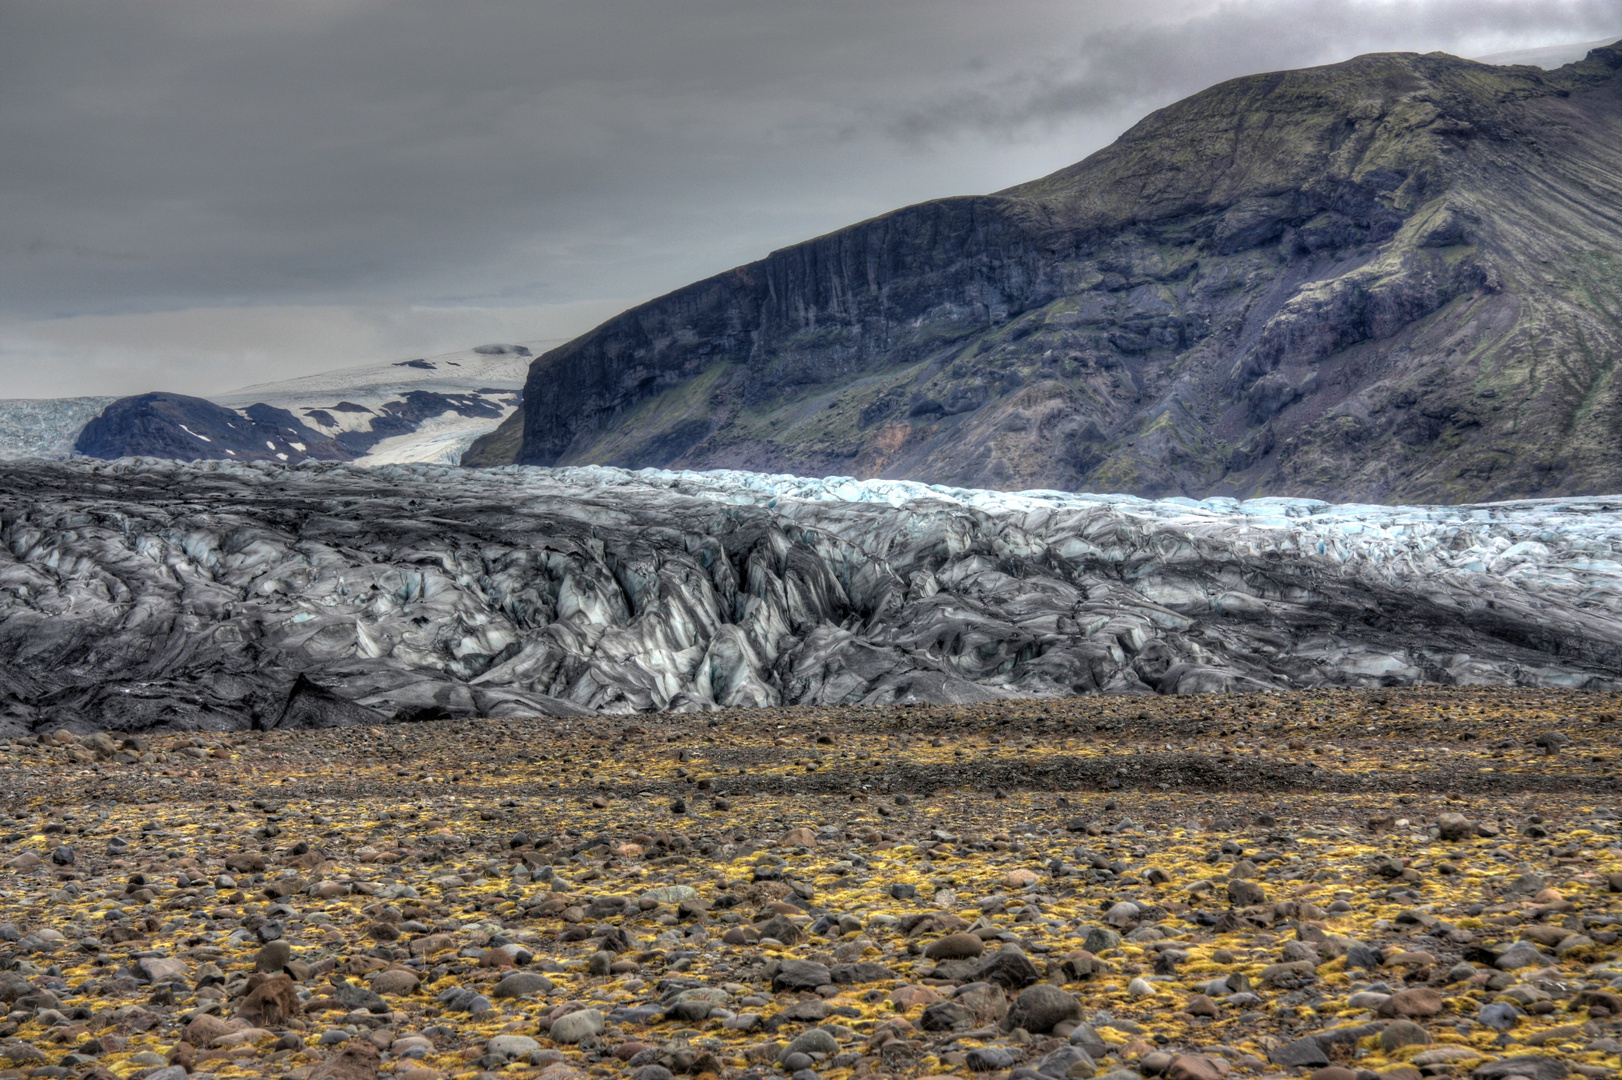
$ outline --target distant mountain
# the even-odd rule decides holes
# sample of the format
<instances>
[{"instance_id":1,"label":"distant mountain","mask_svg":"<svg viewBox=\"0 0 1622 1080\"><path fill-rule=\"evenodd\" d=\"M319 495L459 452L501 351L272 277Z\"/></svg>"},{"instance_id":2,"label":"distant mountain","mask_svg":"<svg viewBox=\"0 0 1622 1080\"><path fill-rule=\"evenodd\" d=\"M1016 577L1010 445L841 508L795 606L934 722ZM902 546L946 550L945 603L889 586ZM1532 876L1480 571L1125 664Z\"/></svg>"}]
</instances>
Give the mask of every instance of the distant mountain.
<instances>
[{"instance_id":1,"label":"distant mountain","mask_svg":"<svg viewBox=\"0 0 1622 1080\"><path fill-rule=\"evenodd\" d=\"M209 400L170 393L152 393L106 402L98 416L86 417L71 445L78 455L110 459L144 456L183 460L296 461L307 459L353 461L363 464L426 462L456 463L474 438L491 430L515 410L531 349L528 345L487 345L441 356L343 370L251 387Z\"/></svg>"},{"instance_id":2,"label":"distant mountain","mask_svg":"<svg viewBox=\"0 0 1622 1080\"><path fill-rule=\"evenodd\" d=\"M463 462L732 468L902 478L979 487L1116 491L1143 495L1288 494L1339 500L1456 502L1535 495L1622 491L1622 49L1611 45L1557 70L1492 66L1443 54L1374 54L1331 66L1233 79L1148 116L1114 143L1071 168L995 195L928 201L790 248L630 310L531 364L522 412L473 445Z\"/></svg>"}]
</instances>

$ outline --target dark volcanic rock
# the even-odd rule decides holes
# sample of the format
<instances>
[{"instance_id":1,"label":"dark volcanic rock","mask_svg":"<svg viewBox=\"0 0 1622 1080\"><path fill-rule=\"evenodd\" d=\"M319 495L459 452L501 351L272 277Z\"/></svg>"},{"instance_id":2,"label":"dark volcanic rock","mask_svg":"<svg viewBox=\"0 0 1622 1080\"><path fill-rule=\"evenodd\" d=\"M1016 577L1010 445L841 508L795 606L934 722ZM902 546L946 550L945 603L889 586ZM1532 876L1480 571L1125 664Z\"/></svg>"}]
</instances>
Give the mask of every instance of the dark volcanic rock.
<instances>
[{"instance_id":1,"label":"dark volcanic rock","mask_svg":"<svg viewBox=\"0 0 1622 1080\"><path fill-rule=\"evenodd\" d=\"M888 476L1003 489L1050 488L1147 494L1276 493L1341 499L1444 502L1622 490L1614 437L1622 404L1601 389L1622 350L1622 281L1612 271L1622 239L1613 210L1622 197L1622 49L1611 46L1559 71L1490 66L1441 54L1371 54L1331 66L1233 79L1155 113L1081 164L994 195L924 202L781 251L637 307L533 362L523 410L469 451L465 464L614 464ZM1572 356L1570 379L1542 379L1538 356Z\"/></svg>"},{"instance_id":2,"label":"dark volcanic rock","mask_svg":"<svg viewBox=\"0 0 1622 1080\"><path fill-rule=\"evenodd\" d=\"M262 726L268 728L317 729L379 722L389 718L387 714L359 705L312 682L301 671L296 678L281 712Z\"/></svg>"}]
</instances>

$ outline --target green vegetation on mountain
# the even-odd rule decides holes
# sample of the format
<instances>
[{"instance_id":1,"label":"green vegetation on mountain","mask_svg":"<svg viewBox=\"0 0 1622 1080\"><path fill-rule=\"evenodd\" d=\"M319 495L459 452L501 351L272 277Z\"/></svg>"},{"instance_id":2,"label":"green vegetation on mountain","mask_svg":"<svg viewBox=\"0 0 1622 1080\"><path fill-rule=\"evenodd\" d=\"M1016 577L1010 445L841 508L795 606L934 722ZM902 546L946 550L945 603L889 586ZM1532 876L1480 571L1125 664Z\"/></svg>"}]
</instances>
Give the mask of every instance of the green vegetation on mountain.
<instances>
[{"instance_id":1,"label":"green vegetation on mountain","mask_svg":"<svg viewBox=\"0 0 1622 1080\"><path fill-rule=\"evenodd\" d=\"M1078 165L996 195L940 200L906 208L793 247L637 307L535 360L520 414L471 449L465 463L616 464L885 476L1008 489L1039 487L1163 494L1309 495L1332 499L1453 501L1622 490L1622 57L1622 44L1556 71L1485 65L1442 54L1375 54L1332 66L1234 79L1157 112Z\"/></svg>"}]
</instances>

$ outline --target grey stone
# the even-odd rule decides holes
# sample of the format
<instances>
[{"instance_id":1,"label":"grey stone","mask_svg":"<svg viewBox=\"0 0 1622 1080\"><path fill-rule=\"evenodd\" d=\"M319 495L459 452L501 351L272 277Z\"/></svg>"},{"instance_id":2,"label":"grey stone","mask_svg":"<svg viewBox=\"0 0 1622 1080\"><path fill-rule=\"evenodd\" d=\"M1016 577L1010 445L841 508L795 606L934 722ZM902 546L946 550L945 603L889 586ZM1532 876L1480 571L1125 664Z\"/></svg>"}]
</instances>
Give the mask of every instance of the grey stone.
<instances>
[{"instance_id":1,"label":"grey stone","mask_svg":"<svg viewBox=\"0 0 1622 1080\"><path fill-rule=\"evenodd\" d=\"M1347 969L1364 969L1372 971L1378 971L1383 963L1383 958L1379 950L1361 943L1355 943L1347 949L1345 958Z\"/></svg>"},{"instance_id":2,"label":"grey stone","mask_svg":"<svg viewBox=\"0 0 1622 1080\"><path fill-rule=\"evenodd\" d=\"M180 959L156 957L144 957L136 961L135 968L140 978L151 983L160 983L183 977L187 969L186 963Z\"/></svg>"},{"instance_id":3,"label":"grey stone","mask_svg":"<svg viewBox=\"0 0 1622 1080\"><path fill-rule=\"evenodd\" d=\"M1547 966L1552 961L1539 952L1536 947L1526 943L1518 943L1500 955L1494 963L1495 967L1503 971L1513 971L1525 968Z\"/></svg>"},{"instance_id":4,"label":"grey stone","mask_svg":"<svg viewBox=\"0 0 1622 1080\"><path fill-rule=\"evenodd\" d=\"M632 1071L631 1076L633 1080L673 1080L673 1075L670 1070L661 1065L655 1063L642 1066Z\"/></svg>"},{"instance_id":5,"label":"grey stone","mask_svg":"<svg viewBox=\"0 0 1622 1080\"><path fill-rule=\"evenodd\" d=\"M839 1052L839 1043L835 1036L823 1028L819 1027L803 1032L788 1043L779 1056L779 1060L785 1061L789 1055L796 1053L809 1055L819 1053L831 1056Z\"/></svg>"},{"instance_id":6,"label":"grey stone","mask_svg":"<svg viewBox=\"0 0 1622 1080\"><path fill-rule=\"evenodd\" d=\"M1037 1072L1057 1080L1090 1080L1096 1070L1094 1059L1079 1046L1071 1045L1055 1050L1046 1055L1037 1066Z\"/></svg>"},{"instance_id":7,"label":"grey stone","mask_svg":"<svg viewBox=\"0 0 1622 1080\"><path fill-rule=\"evenodd\" d=\"M966 1007L951 1001L940 1001L928 1005L920 1018L919 1025L924 1031L953 1031L966 1029L973 1024L973 1016Z\"/></svg>"},{"instance_id":8,"label":"grey stone","mask_svg":"<svg viewBox=\"0 0 1622 1080\"><path fill-rule=\"evenodd\" d=\"M987 1046L973 1049L968 1052L965 1063L970 1070L976 1072L989 1072L1011 1068L1018 1060L1014 1053L1006 1048L998 1046Z\"/></svg>"},{"instance_id":9,"label":"grey stone","mask_svg":"<svg viewBox=\"0 0 1622 1080\"><path fill-rule=\"evenodd\" d=\"M1329 1065L1329 1059L1324 1050L1315 1039L1309 1036L1295 1040L1272 1051L1269 1056L1274 1064L1291 1068L1309 1068Z\"/></svg>"},{"instance_id":10,"label":"grey stone","mask_svg":"<svg viewBox=\"0 0 1622 1080\"><path fill-rule=\"evenodd\" d=\"M975 980L994 983L1008 990L1017 990L1036 982L1041 976L1028 956L1017 945L1007 945L980 961L975 970Z\"/></svg>"},{"instance_id":11,"label":"grey stone","mask_svg":"<svg viewBox=\"0 0 1622 1080\"><path fill-rule=\"evenodd\" d=\"M500 1035L489 1039L485 1045L486 1053L500 1056L510 1060L526 1057L541 1048L535 1039L520 1035Z\"/></svg>"},{"instance_id":12,"label":"grey stone","mask_svg":"<svg viewBox=\"0 0 1622 1080\"><path fill-rule=\"evenodd\" d=\"M1540 1056L1523 1056L1503 1059L1478 1066L1471 1074L1474 1080L1502 1080L1509 1077L1521 1076L1531 1080L1561 1080L1568 1075L1569 1069L1563 1061Z\"/></svg>"},{"instance_id":13,"label":"grey stone","mask_svg":"<svg viewBox=\"0 0 1622 1080\"><path fill-rule=\"evenodd\" d=\"M1081 1049L1096 1060L1103 1057L1108 1049L1108 1045L1098 1034L1092 1024L1083 1023L1077 1025L1070 1034L1069 1039L1070 1044Z\"/></svg>"},{"instance_id":14,"label":"grey stone","mask_svg":"<svg viewBox=\"0 0 1622 1080\"><path fill-rule=\"evenodd\" d=\"M491 996L498 999L518 997L535 994L544 994L553 990L553 983L545 976L535 972L513 972L503 977L491 992Z\"/></svg>"},{"instance_id":15,"label":"grey stone","mask_svg":"<svg viewBox=\"0 0 1622 1080\"><path fill-rule=\"evenodd\" d=\"M1120 934L1112 929L1094 926L1088 928L1086 936L1081 947L1087 951L1097 954L1120 947L1122 940Z\"/></svg>"},{"instance_id":16,"label":"grey stone","mask_svg":"<svg viewBox=\"0 0 1622 1080\"><path fill-rule=\"evenodd\" d=\"M1506 1031L1514 1027L1519 1018L1526 1014L1519 1007L1510 1002L1496 1001L1482 1006L1478 1011L1476 1019L1480 1024L1502 1031Z\"/></svg>"},{"instance_id":17,"label":"grey stone","mask_svg":"<svg viewBox=\"0 0 1622 1080\"><path fill-rule=\"evenodd\" d=\"M598 1009L584 1009L566 1015L555 1020L548 1034L554 1042L569 1044L578 1043L593 1037L602 1032L605 1026L605 1018Z\"/></svg>"},{"instance_id":18,"label":"grey stone","mask_svg":"<svg viewBox=\"0 0 1622 1080\"><path fill-rule=\"evenodd\" d=\"M832 976L829 968L822 964L810 961L794 960L782 961L772 980L773 991L798 990L814 990L820 986L832 984Z\"/></svg>"},{"instance_id":19,"label":"grey stone","mask_svg":"<svg viewBox=\"0 0 1622 1080\"><path fill-rule=\"evenodd\" d=\"M1021 1027L1032 1034L1048 1034L1060 1023L1081 1017L1081 1007L1076 998L1060 988L1044 983L1038 983L1023 990L1008 1011L1003 1021L1003 1027L1009 1031Z\"/></svg>"}]
</instances>

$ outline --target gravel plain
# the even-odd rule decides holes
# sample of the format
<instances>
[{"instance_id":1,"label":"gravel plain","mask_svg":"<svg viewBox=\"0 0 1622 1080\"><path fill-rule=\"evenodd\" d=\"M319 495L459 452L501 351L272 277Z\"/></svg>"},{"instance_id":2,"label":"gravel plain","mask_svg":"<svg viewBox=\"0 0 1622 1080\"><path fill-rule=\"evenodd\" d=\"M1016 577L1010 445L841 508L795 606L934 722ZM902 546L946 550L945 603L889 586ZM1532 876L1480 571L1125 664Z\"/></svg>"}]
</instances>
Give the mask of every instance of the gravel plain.
<instances>
[{"instance_id":1,"label":"gravel plain","mask_svg":"<svg viewBox=\"0 0 1622 1080\"><path fill-rule=\"evenodd\" d=\"M1477 1077L1615 1076L1622 1065L1622 795L1617 694L1436 688L1157 698L1073 698L963 705L731 710L702 715L473 720L307 731L10 737L0 759L0 1076L355 1078L671 1076L823 1078L981 1074L998 1078Z\"/></svg>"}]
</instances>

